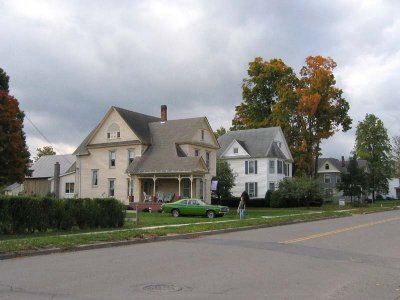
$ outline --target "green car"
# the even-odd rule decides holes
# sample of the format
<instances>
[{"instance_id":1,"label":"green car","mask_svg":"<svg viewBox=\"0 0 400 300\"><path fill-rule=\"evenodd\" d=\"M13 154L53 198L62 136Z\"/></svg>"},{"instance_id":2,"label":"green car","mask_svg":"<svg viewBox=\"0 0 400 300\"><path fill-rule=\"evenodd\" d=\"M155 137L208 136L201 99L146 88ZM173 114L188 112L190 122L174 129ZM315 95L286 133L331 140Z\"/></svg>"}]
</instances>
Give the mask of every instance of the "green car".
<instances>
[{"instance_id":1,"label":"green car","mask_svg":"<svg viewBox=\"0 0 400 300\"><path fill-rule=\"evenodd\" d=\"M161 206L162 211L167 213L171 213L173 217L177 217L181 215L189 215L193 216L195 215L206 216L209 218L213 218L216 216L222 216L229 212L229 208L225 206L221 206L213 205L208 204L199 199L184 199L171 203L166 203Z\"/></svg>"}]
</instances>

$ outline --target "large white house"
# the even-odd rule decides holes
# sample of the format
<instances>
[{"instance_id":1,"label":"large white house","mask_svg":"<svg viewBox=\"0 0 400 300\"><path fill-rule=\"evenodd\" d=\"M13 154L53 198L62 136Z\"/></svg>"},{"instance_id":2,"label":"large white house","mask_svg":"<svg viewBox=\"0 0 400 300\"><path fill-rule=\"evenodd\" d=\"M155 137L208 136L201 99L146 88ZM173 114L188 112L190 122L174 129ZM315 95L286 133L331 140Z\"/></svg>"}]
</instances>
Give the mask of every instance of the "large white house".
<instances>
[{"instance_id":1,"label":"large white house","mask_svg":"<svg viewBox=\"0 0 400 300\"><path fill-rule=\"evenodd\" d=\"M85 139L74 153L77 157L76 166L76 190L79 197L114 197L126 203L131 202L141 202L150 198L159 200L168 196L169 200L181 197L197 197L211 202L211 178L216 175L216 151L219 146L206 117L193 118L176 120L167 120L167 106L161 106L161 118L139 113L116 107L111 107L102 120Z\"/></svg>"},{"instance_id":2,"label":"large white house","mask_svg":"<svg viewBox=\"0 0 400 300\"><path fill-rule=\"evenodd\" d=\"M244 190L248 192L251 198L264 198L267 191L276 189L280 181L286 177L292 177L292 170L293 158L282 131L280 127L271 127L269 128L264 128L234 131L228 132L219 138L220 149L218 151L218 158L227 161L236 175L235 184L231 191L234 196L240 196Z\"/></svg>"}]
</instances>

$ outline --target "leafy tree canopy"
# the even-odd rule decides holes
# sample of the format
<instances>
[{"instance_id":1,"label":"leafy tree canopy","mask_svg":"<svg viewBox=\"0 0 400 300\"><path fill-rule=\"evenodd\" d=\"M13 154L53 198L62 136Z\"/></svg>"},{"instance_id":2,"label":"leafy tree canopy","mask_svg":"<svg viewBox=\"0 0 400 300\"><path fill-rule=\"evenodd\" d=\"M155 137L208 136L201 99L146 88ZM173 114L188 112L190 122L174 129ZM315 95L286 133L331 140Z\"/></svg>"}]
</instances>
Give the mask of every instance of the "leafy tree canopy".
<instances>
[{"instance_id":1,"label":"leafy tree canopy","mask_svg":"<svg viewBox=\"0 0 400 300\"><path fill-rule=\"evenodd\" d=\"M221 127L217 129L214 133L215 138L217 139L221 136L223 135L227 132L225 128L221 126Z\"/></svg>"},{"instance_id":2,"label":"leafy tree canopy","mask_svg":"<svg viewBox=\"0 0 400 300\"><path fill-rule=\"evenodd\" d=\"M8 92L9 90L9 77L1 67L0 69L0 90Z\"/></svg>"},{"instance_id":3,"label":"leafy tree canopy","mask_svg":"<svg viewBox=\"0 0 400 300\"><path fill-rule=\"evenodd\" d=\"M351 196L351 202L353 202L353 197L357 197L359 198L368 190L367 179L367 175L366 170L358 165L357 155L355 155L349 159L349 163L347 167L347 172L341 175L341 182L337 184L337 188L342 191L344 196Z\"/></svg>"},{"instance_id":4,"label":"leafy tree canopy","mask_svg":"<svg viewBox=\"0 0 400 300\"><path fill-rule=\"evenodd\" d=\"M235 179L236 175L231 168L228 162L224 160L219 159L217 160L216 171L216 175L218 182L218 192L220 197L224 198L228 198L232 196L231 191L232 188L235 184Z\"/></svg>"},{"instance_id":5,"label":"leafy tree canopy","mask_svg":"<svg viewBox=\"0 0 400 300\"><path fill-rule=\"evenodd\" d=\"M396 177L400 177L400 136L396 136L392 138L392 157L394 164L394 174Z\"/></svg>"},{"instance_id":6,"label":"leafy tree canopy","mask_svg":"<svg viewBox=\"0 0 400 300\"><path fill-rule=\"evenodd\" d=\"M0 186L16 182L21 182L23 181L28 168L29 158L30 155L25 140L25 134L23 130L23 125L24 113L19 108L19 103L17 99L8 94L8 84L9 78L5 72L0 68Z\"/></svg>"},{"instance_id":7,"label":"leafy tree canopy","mask_svg":"<svg viewBox=\"0 0 400 300\"><path fill-rule=\"evenodd\" d=\"M37 152L35 157L34 158L35 163L40 157L47 155L56 155L56 153L52 146L43 146L43 148L37 148L36 150Z\"/></svg>"},{"instance_id":8,"label":"leafy tree canopy","mask_svg":"<svg viewBox=\"0 0 400 300\"><path fill-rule=\"evenodd\" d=\"M248 78L243 80L242 91L243 102L236 109L236 114L232 122L232 130L276 126L280 126L284 133L295 160L296 175L316 176L317 161L321 151L320 146L322 140L329 138L338 130L346 131L350 129L352 121L348 115L349 105L342 95L342 91L336 87L336 83L333 73L336 64L333 59L320 56L308 56L305 65L301 70L299 78L294 72L292 68L288 66L280 59L274 59L266 61L259 57L249 63Z\"/></svg>"},{"instance_id":9,"label":"leafy tree canopy","mask_svg":"<svg viewBox=\"0 0 400 300\"><path fill-rule=\"evenodd\" d=\"M375 198L375 193L378 192L387 193L388 189L388 180L391 176L392 162L390 158L391 148L390 140L387 133L387 129L385 128L383 123L379 118L372 114L367 114L364 120L358 123L356 134L355 154L361 158L367 160L368 164L368 176L369 188L374 200Z\"/></svg>"}]
</instances>

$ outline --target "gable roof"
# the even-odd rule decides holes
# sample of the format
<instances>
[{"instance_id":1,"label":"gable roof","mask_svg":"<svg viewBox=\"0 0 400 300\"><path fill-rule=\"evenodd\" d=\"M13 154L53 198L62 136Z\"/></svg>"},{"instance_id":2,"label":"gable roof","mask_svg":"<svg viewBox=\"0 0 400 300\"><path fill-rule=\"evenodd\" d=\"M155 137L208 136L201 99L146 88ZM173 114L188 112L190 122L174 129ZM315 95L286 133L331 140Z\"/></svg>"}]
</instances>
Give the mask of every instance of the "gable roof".
<instances>
[{"instance_id":1,"label":"gable roof","mask_svg":"<svg viewBox=\"0 0 400 300\"><path fill-rule=\"evenodd\" d=\"M327 163L328 162L335 166L340 172L347 172L347 168L349 164L349 160L344 161L343 159L341 162L341 160L334 158L318 158L318 170L323 167L323 165ZM357 159L358 166L362 168L366 168L368 165L367 161L362 159Z\"/></svg>"},{"instance_id":2,"label":"gable roof","mask_svg":"<svg viewBox=\"0 0 400 300\"><path fill-rule=\"evenodd\" d=\"M100 128L104 121L113 109L117 112L126 123L132 131L133 131L143 144L151 144L151 138L148 124L151 122L156 122L160 121L160 118L131 111L121 108L112 106L103 118L99 123L89 134L78 147L73 154L78 155L82 155L89 154L87 147L90 141L97 131Z\"/></svg>"},{"instance_id":3,"label":"gable roof","mask_svg":"<svg viewBox=\"0 0 400 300\"><path fill-rule=\"evenodd\" d=\"M184 172L208 172L203 159L200 157L187 157L180 145L189 143L193 144L192 140L198 129L202 127L207 118L201 117L193 118L149 123L150 134L152 138L152 143L147 150L141 157L136 157L126 171L131 174L150 173L161 173ZM200 142L196 144L215 149L215 145Z\"/></svg>"},{"instance_id":4,"label":"gable roof","mask_svg":"<svg viewBox=\"0 0 400 300\"><path fill-rule=\"evenodd\" d=\"M227 148L229 147L233 140L237 140L241 145L247 151L251 157L275 157L285 159L291 159L291 157L286 157L286 156L274 141L276 135L280 133L281 131L280 127L271 127L267 128L250 129L235 131L230 131L219 137L218 141L221 147L218 152L218 157L221 157Z\"/></svg>"},{"instance_id":5,"label":"gable roof","mask_svg":"<svg viewBox=\"0 0 400 300\"><path fill-rule=\"evenodd\" d=\"M60 175L63 175L65 173L74 171L75 162L76 160L76 156L71 154L65 155L49 155L41 156L32 166L29 170L33 170L32 176L29 178L49 178L54 176L54 166L57 161L60 165Z\"/></svg>"}]
</instances>

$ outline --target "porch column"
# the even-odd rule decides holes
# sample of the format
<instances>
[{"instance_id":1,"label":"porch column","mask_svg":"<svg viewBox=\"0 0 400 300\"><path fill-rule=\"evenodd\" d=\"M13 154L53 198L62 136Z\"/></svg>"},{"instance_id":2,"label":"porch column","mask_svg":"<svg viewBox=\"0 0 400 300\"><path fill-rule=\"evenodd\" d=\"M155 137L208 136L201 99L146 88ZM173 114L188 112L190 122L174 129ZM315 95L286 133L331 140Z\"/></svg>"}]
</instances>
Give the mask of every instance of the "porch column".
<instances>
[{"instance_id":1,"label":"porch column","mask_svg":"<svg viewBox=\"0 0 400 300\"><path fill-rule=\"evenodd\" d=\"M155 198L156 194L156 177L154 174L153 179L153 195Z\"/></svg>"},{"instance_id":2,"label":"porch column","mask_svg":"<svg viewBox=\"0 0 400 300\"><path fill-rule=\"evenodd\" d=\"M190 184L191 182L190 186L190 190L191 198L193 198L193 176L191 173L190 180Z\"/></svg>"},{"instance_id":3,"label":"porch column","mask_svg":"<svg viewBox=\"0 0 400 300\"><path fill-rule=\"evenodd\" d=\"M140 179L136 176L134 176L133 179L133 188L134 202L140 202L141 196L142 198L141 191L141 183Z\"/></svg>"},{"instance_id":4,"label":"porch column","mask_svg":"<svg viewBox=\"0 0 400 300\"><path fill-rule=\"evenodd\" d=\"M203 197L203 201L205 201L207 197L206 192L206 180L204 174L202 178L203 184L203 192L202 190Z\"/></svg>"},{"instance_id":5,"label":"porch column","mask_svg":"<svg viewBox=\"0 0 400 300\"><path fill-rule=\"evenodd\" d=\"M181 177L179 174L178 179L178 195L180 199L181 196Z\"/></svg>"}]
</instances>

